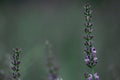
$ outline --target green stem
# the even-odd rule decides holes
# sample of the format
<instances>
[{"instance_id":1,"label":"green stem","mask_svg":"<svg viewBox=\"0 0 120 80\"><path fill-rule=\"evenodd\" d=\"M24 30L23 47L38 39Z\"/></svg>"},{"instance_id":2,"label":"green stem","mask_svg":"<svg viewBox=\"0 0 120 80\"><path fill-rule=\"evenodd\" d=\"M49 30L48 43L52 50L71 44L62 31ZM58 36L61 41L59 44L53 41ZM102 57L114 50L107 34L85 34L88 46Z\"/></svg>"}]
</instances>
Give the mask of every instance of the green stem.
<instances>
[{"instance_id":1,"label":"green stem","mask_svg":"<svg viewBox=\"0 0 120 80\"><path fill-rule=\"evenodd\" d=\"M92 68L92 72L93 80L95 80L94 77L94 68Z\"/></svg>"}]
</instances>

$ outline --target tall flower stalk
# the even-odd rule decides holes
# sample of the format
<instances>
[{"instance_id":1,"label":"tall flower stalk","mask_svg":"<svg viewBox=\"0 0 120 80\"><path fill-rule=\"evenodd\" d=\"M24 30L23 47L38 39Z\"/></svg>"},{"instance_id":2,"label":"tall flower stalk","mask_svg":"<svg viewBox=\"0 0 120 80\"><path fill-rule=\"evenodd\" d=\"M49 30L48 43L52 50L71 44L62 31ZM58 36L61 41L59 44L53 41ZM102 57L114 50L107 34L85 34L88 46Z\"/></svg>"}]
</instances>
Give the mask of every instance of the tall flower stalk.
<instances>
[{"instance_id":1,"label":"tall flower stalk","mask_svg":"<svg viewBox=\"0 0 120 80\"><path fill-rule=\"evenodd\" d=\"M51 48L53 46L48 42L50 41L46 41L46 44L48 49L47 50L48 53L47 57L47 61L48 73L49 73L48 76L49 80L62 80L59 76L58 72L59 70L58 66L56 65L54 56L53 56Z\"/></svg>"},{"instance_id":2,"label":"tall flower stalk","mask_svg":"<svg viewBox=\"0 0 120 80\"><path fill-rule=\"evenodd\" d=\"M85 60L84 60L86 64L91 70L91 72L89 73L85 73L85 76L86 80L99 80L99 78L98 73L94 71L94 67L95 67L98 61L98 59L96 55L96 50L94 46L93 39L94 37L92 33L93 31L93 24L91 22L92 14L91 5L88 3L87 3L84 8L85 8L85 12L84 13L86 22L85 25L85 29L84 30L85 34L84 38L85 40L84 44L85 48L84 52L85 54Z\"/></svg>"},{"instance_id":3,"label":"tall flower stalk","mask_svg":"<svg viewBox=\"0 0 120 80\"><path fill-rule=\"evenodd\" d=\"M13 49L12 59L11 63L12 77L13 80L20 80L20 57L21 49L20 48L17 48Z\"/></svg>"}]
</instances>

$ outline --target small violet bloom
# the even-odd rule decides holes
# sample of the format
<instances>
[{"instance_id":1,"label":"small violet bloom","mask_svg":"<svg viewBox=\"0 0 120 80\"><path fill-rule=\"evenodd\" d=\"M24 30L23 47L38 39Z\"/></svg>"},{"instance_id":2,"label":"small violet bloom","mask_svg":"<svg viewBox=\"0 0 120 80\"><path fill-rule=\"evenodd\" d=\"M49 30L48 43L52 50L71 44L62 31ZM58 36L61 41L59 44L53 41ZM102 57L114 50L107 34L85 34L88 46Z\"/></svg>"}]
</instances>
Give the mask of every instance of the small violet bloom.
<instances>
[{"instance_id":1,"label":"small violet bloom","mask_svg":"<svg viewBox=\"0 0 120 80\"><path fill-rule=\"evenodd\" d=\"M87 55L85 59L86 64L89 64L90 60Z\"/></svg>"},{"instance_id":2,"label":"small violet bloom","mask_svg":"<svg viewBox=\"0 0 120 80\"><path fill-rule=\"evenodd\" d=\"M92 80L92 74L89 74L87 79L90 80Z\"/></svg>"},{"instance_id":3,"label":"small violet bloom","mask_svg":"<svg viewBox=\"0 0 120 80\"><path fill-rule=\"evenodd\" d=\"M61 78L57 78L54 80L64 80Z\"/></svg>"},{"instance_id":4,"label":"small violet bloom","mask_svg":"<svg viewBox=\"0 0 120 80\"><path fill-rule=\"evenodd\" d=\"M92 46L91 51L94 55L96 52L95 48L93 47Z\"/></svg>"},{"instance_id":5,"label":"small violet bloom","mask_svg":"<svg viewBox=\"0 0 120 80\"><path fill-rule=\"evenodd\" d=\"M49 80L54 80L54 78L52 74L49 74Z\"/></svg>"},{"instance_id":6,"label":"small violet bloom","mask_svg":"<svg viewBox=\"0 0 120 80\"><path fill-rule=\"evenodd\" d=\"M94 76L95 80L99 80L99 77L97 73L95 73Z\"/></svg>"},{"instance_id":7,"label":"small violet bloom","mask_svg":"<svg viewBox=\"0 0 120 80\"><path fill-rule=\"evenodd\" d=\"M94 57L93 61L96 62L97 62L98 57L97 59L97 57Z\"/></svg>"}]
</instances>

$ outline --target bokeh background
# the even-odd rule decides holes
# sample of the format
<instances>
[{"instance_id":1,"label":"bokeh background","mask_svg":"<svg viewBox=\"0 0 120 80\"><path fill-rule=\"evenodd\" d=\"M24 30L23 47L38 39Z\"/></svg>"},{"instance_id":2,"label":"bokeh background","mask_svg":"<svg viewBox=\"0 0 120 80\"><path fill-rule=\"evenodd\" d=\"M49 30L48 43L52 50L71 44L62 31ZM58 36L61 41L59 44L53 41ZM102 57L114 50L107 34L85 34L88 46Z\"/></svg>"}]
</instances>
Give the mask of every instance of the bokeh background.
<instances>
[{"instance_id":1,"label":"bokeh background","mask_svg":"<svg viewBox=\"0 0 120 80\"><path fill-rule=\"evenodd\" d=\"M12 52L12 48L19 47L22 49L21 60L21 80L48 80L48 74L46 64L46 56L45 41L47 40L51 42L52 46L52 50L54 54L56 57L56 61L59 65L59 74L63 79L64 80L84 80L84 72L89 71L89 68L85 65L84 60L84 56L83 52L84 48L83 44L84 40L83 38L84 34L83 27L84 29L84 9L83 7L86 1L84 0L0 0L0 76L1 80L7 80L2 77L10 75L9 62L9 56L10 58ZM120 1L118 0L88 0L91 2L93 11L93 21L95 29L94 33L95 35L95 46L97 51L97 55L99 59L99 62L95 69L99 74L101 79L102 80L120 80L120 65L119 61L120 55L120 35Z\"/></svg>"}]
</instances>

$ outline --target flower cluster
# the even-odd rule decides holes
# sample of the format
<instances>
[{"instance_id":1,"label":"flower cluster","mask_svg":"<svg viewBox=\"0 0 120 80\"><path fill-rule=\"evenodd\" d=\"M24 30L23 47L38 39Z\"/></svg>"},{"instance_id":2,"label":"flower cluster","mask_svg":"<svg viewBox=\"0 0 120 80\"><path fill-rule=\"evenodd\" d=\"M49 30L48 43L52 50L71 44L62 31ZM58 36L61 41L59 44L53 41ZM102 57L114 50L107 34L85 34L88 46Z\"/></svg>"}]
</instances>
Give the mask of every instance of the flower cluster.
<instances>
[{"instance_id":1,"label":"flower cluster","mask_svg":"<svg viewBox=\"0 0 120 80\"><path fill-rule=\"evenodd\" d=\"M12 76L13 80L20 80L20 66L19 68L20 64L20 57L21 49L20 48L17 48L13 49L12 62L11 61L12 67L11 65L12 72Z\"/></svg>"},{"instance_id":2,"label":"flower cluster","mask_svg":"<svg viewBox=\"0 0 120 80\"><path fill-rule=\"evenodd\" d=\"M90 74L85 74L85 78L87 78L87 80L99 80L99 77L97 73L94 73L94 68L96 65L98 61L97 62L98 58L96 56L96 50L93 44L93 41L92 41L94 37L92 34L93 30L93 25L92 27L93 24L91 22L92 13L91 6L90 4L86 4L85 7L85 13L84 11L85 16L85 20L86 20L84 32L85 32L85 36L84 37L85 41L84 46L85 44L85 51L84 49L85 56L85 60L84 60L86 64L92 71L92 73Z\"/></svg>"},{"instance_id":3,"label":"flower cluster","mask_svg":"<svg viewBox=\"0 0 120 80\"><path fill-rule=\"evenodd\" d=\"M87 80L99 80L99 77L97 73L91 74L85 73L84 75L86 79L87 77Z\"/></svg>"}]
</instances>

